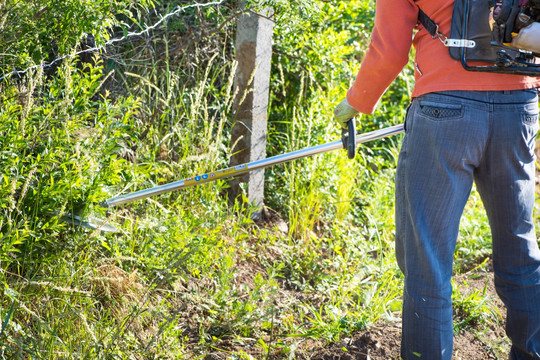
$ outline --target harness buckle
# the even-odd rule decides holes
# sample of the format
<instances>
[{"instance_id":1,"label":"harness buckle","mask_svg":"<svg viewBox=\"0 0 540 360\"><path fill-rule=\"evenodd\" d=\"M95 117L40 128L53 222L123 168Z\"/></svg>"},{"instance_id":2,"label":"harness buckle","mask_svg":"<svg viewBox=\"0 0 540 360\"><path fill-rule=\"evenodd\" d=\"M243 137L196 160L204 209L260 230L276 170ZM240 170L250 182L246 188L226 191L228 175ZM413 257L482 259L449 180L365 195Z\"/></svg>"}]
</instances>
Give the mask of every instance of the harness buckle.
<instances>
[{"instance_id":1,"label":"harness buckle","mask_svg":"<svg viewBox=\"0 0 540 360\"><path fill-rule=\"evenodd\" d=\"M436 24L436 27L433 33L432 34L432 39L437 39L441 41L442 43L446 45L446 41L448 40L448 37L441 32L439 30L439 26L440 25Z\"/></svg>"}]
</instances>

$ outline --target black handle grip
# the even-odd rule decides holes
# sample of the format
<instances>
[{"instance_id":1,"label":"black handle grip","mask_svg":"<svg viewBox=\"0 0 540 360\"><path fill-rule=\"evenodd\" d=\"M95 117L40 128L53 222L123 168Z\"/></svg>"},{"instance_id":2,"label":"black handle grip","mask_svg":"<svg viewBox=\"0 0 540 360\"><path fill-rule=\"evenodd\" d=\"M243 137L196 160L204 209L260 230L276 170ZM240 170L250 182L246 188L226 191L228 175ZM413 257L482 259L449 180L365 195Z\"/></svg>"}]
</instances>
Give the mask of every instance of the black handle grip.
<instances>
[{"instance_id":1,"label":"black handle grip","mask_svg":"<svg viewBox=\"0 0 540 360\"><path fill-rule=\"evenodd\" d=\"M356 127L354 118L347 121L347 129L342 129L342 137L343 147L347 150L347 154L349 159L354 159L356 152Z\"/></svg>"}]
</instances>

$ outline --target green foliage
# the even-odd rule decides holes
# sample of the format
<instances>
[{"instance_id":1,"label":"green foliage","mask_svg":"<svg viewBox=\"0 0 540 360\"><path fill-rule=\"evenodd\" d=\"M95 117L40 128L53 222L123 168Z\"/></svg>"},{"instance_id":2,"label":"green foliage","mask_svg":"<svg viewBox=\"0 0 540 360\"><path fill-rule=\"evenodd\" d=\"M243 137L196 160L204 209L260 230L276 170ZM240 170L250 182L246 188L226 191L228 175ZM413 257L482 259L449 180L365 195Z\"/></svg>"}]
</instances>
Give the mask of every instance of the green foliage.
<instances>
[{"instance_id":1,"label":"green foliage","mask_svg":"<svg viewBox=\"0 0 540 360\"><path fill-rule=\"evenodd\" d=\"M491 298L487 295L488 279L486 281L483 290L469 290L468 285L466 281L458 288L454 282L454 287L452 297L454 309L454 330L457 332L467 328L477 328L481 325L491 322L495 323L499 323L503 318L502 314L494 307L490 304Z\"/></svg>"},{"instance_id":2,"label":"green foliage","mask_svg":"<svg viewBox=\"0 0 540 360\"><path fill-rule=\"evenodd\" d=\"M2 297L1 306L13 309L5 319L3 329L3 352L8 347L12 355L30 353L43 357L47 348L55 348L57 340L44 334L50 333L59 338L86 336L76 324L88 315L76 310L69 316L69 310L61 311L55 321L45 321L41 318L50 311L55 312L66 304L77 307L76 302L71 302L73 294L86 293L72 288L71 281L77 282L80 276L68 269L80 261L70 255L70 250L82 251L85 244L78 241L83 233L73 232L61 218L70 214L86 215L89 205L110 196L105 186L118 184L121 172L127 172L129 163L120 156L127 143L135 137L137 127L133 115L137 110L137 102L130 98L111 100L98 90L103 80L99 68L88 66L81 70L66 62L56 78L46 83L40 73L29 76L25 87L3 87L0 111L1 124L0 161L1 170L0 193L2 200L0 208L0 225L2 240L0 244L0 262L2 266L2 283L9 297ZM65 297L50 302L44 310L32 309L34 301L34 287L7 280L7 274L28 279L39 289L45 288L47 294L64 292ZM34 321L40 326L34 329L28 327L28 321ZM43 279L44 275L58 281L52 283ZM38 90L42 91L41 96L35 97ZM85 245L95 245L94 241ZM82 257L89 255L83 251Z\"/></svg>"},{"instance_id":3,"label":"green foliage","mask_svg":"<svg viewBox=\"0 0 540 360\"><path fill-rule=\"evenodd\" d=\"M108 195L103 186L117 183L120 179L116 172L124 167L125 161L118 157L126 141L133 137L136 127L132 116L136 109L136 102L129 98L113 103L98 94L101 74L98 68L87 67L83 73L67 63L57 78L47 84L46 94L38 99L34 98L34 91L43 86L41 74L37 74L30 79L26 89L7 88L2 94L0 114L0 135L0 164L1 168L0 195L2 199L0 209L2 213L0 224L2 237L0 259L6 268L11 263L19 263L21 254L30 258L43 247L42 242L50 242L59 235L63 227L58 224L59 218L67 213L84 214L87 205L102 199Z\"/></svg>"},{"instance_id":4,"label":"green foliage","mask_svg":"<svg viewBox=\"0 0 540 360\"><path fill-rule=\"evenodd\" d=\"M325 89L335 85L336 80L343 82L341 86L347 86L354 76L354 70L367 44L373 21L374 9L373 2L356 0L347 2L312 2L320 6L316 15L300 19L300 23L295 27L291 27L289 22L277 22L276 27L276 59L275 63L281 66L286 79L279 79L288 91L284 97L288 103L293 103L298 99L294 96L308 89L321 87ZM298 75L303 73L308 80L301 90ZM308 28L312 31L302 31ZM287 86L290 81L292 86Z\"/></svg>"},{"instance_id":5,"label":"green foliage","mask_svg":"<svg viewBox=\"0 0 540 360\"><path fill-rule=\"evenodd\" d=\"M318 1L304 0L248 0L244 3L246 8L257 12L261 12L270 8L272 17L275 21L276 25L287 28L291 30L299 31L301 28L303 20L308 19L316 18L320 16L322 9L321 5Z\"/></svg>"},{"instance_id":6,"label":"green foliage","mask_svg":"<svg viewBox=\"0 0 540 360\"><path fill-rule=\"evenodd\" d=\"M30 1L7 0L0 3L0 43L3 49L0 71L3 73L45 62L51 62L58 57L70 54L74 49L78 49L84 42L89 42L86 46L93 47L92 41L84 38L89 34L98 46L109 40L112 27L125 27L129 25L125 21L135 22L139 11L146 10L154 4L152 0L137 1L127 0L101 1L64 1L52 0Z\"/></svg>"},{"instance_id":7,"label":"green foliage","mask_svg":"<svg viewBox=\"0 0 540 360\"><path fill-rule=\"evenodd\" d=\"M492 243L491 232L488 219L479 194L475 189L473 189L460 223L460 235L458 239L454 259L454 266L456 270L462 272L467 271L472 267L476 266L479 261L489 258L492 250Z\"/></svg>"}]
</instances>

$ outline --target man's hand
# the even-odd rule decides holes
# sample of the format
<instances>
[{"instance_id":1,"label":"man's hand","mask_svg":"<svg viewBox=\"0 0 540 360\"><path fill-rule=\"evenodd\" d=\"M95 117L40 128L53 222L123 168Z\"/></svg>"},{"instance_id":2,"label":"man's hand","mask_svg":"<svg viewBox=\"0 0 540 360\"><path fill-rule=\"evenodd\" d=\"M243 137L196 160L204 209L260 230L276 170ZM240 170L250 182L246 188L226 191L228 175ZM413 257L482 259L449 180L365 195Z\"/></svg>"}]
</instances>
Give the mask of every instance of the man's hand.
<instances>
[{"instance_id":1,"label":"man's hand","mask_svg":"<svg viewBox=\"0 0 540 360\"><path fill-rule=\"evenodd\" d=\"M343 128L347 128L347 121L361 114L349 104L346 98L340 104L338 104L334 111L334 120Z\"/></svg>"}]
</instances>

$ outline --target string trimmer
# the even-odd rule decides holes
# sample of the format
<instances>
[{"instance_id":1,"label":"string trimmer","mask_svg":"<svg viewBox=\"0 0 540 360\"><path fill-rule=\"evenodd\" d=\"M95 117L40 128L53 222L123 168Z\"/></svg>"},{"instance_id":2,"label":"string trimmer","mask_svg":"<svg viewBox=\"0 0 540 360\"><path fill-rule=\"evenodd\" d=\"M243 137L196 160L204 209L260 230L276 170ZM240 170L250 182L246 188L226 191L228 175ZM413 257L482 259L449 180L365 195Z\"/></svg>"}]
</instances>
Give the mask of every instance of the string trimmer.
<instances>
[{"instance_id":1,"label":"string trimmer","mask_svg":"<svg viewBox=\"0 0 540 360\"><path fill-rule=\"evenodd\" d=\"M338 149L346 149L349 158L354 158L356 151L356 146L360 144L398 134L404 131L403 125L397 125L363 134L356 134L354 120L348 121L348 128L342 132L342 139L332 142L291 152L252 162L231 167L169 183L111 198L104 201L98 205L105 208L109 208L170 192L175 191L189 187L196 186L222 179L235 176L275 165L284 163L310 156ZM99 228L104 231L114 231L112 226L108 224L105 229L94 218L93 222L84 222L84 227ZM80 220L77 222L72 222L76 225L82 225Z\"/></svg>"}]
</instances>

